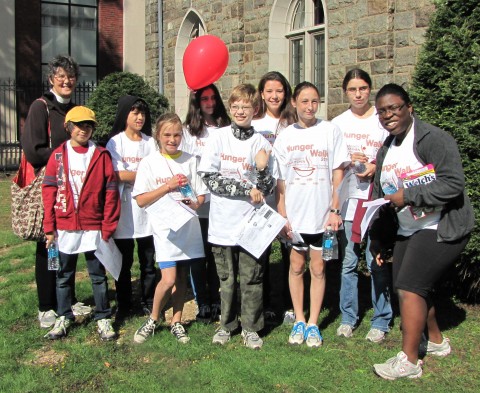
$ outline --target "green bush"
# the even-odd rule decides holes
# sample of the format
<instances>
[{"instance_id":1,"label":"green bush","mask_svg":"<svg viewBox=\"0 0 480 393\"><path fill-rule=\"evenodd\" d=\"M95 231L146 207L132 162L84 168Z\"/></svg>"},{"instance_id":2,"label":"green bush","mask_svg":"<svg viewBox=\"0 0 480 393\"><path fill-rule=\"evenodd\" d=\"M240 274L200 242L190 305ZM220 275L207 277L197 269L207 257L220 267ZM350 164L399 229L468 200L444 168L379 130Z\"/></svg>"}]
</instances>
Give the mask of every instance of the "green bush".
<instances>
[{"instance_id":1,"label":"green bush","mask_svg":"<svg viewBox=\"0 0 480 393\"><path fill-rule=\"evenodd\" d=\"M480 217L480 146L479 142L480 128L480 8L478 0L444 0L435 2L437 8L430 21L425 44L416 67L411 95L419 117L451 133L456 140L462 157L466 178L466 189L474 207L477 223ZM459 296L473 300L480 298L480 230L477 224L467 247L457 265L458 275L450 280L450 284Z\"/></svg>"},{"instance_id":2,"label":"green bush","mask_svg":"<svg viewBox=\"0 0 480 393\"><path fill-rule=\"evenodd\" d=\"M114 122L117 106L118 99L122 96L127 95L133 95L138 96L145 100L150 107L152 122L154 122L159 115L165 112L168 107L168 100L162 95L158 93L139 75L127 72L117 72L109 75L99 82L98 86L89 98L86 105L92 109L96 113L98 124L94 137L100 144L105 144Z\"/></svg>"}]
</instances>

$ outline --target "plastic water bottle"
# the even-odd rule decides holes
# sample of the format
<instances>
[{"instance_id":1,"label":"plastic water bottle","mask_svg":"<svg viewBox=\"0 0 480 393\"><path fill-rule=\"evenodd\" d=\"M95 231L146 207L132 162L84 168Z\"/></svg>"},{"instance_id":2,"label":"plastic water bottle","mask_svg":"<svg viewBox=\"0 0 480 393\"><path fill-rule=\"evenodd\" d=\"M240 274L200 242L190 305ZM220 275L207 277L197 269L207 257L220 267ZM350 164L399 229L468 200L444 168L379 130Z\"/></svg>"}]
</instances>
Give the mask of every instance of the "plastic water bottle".
<instances>
[{"instance_id":1,"label":"plastic water bottle","mask_svg":"<svg viewBox=\"0 0 480 393\"><path fill-rule=\"evenodd\" d=\"M192 202L197 203L197 198L195 193L189 183L187 183L187 184L183 186L179 186L179 189L183 197L186 198L190 199Z\"/></svg>"},{"instance_id":2,"label":"plastic water bottle","mask_svg":"<svg viewBox=\"0 0 480 393\"><path fill-rule=\"evenodd\" d=\"M59 252L57 244L54 240L49 246L48 249L48 270L57 271L59 268Z\"/></svg>"},{"instance_id":3,"label":"plastic water bottle","mask_svg":"<svg viewBox=\"0 0 480 393\"><path fill-rule=\"evenodd\" d=\"M323 234L322 255L324 261L329 261L334 259L338 259L338 244L336 234L333 230L331 226L327 226L327 227Z\"/></svg>"},{"instance_id":4,"label":"plastic water bottle","mask_svg":"<svg viewBox=\"0 0 480 393\"><path fill-rule=\"evenodd\" d=\"M382 184L382 189L385 195L390 195L396 193L398 190L396 186L393 182L387 182Z\"/></svg>"},{"instance_id":5,"label":"plastic water bottle","mask_svg":"<svg viewBox=\"0 0 480 393\"><path fill-rule=\"evenodd\" d=\"M360 174L365 172L366 171L366 167L364 163L357 160L354 164L353 171Z\"/></svg>"}]
</instances>

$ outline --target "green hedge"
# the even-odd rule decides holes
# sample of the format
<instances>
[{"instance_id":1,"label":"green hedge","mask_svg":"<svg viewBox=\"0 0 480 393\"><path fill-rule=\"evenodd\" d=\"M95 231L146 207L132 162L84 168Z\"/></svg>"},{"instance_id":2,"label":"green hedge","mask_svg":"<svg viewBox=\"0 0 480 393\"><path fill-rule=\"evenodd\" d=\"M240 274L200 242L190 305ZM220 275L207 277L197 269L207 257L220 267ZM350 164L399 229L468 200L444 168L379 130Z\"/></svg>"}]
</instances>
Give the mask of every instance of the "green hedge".
<instances>
[{"instance_id":1,"label":"green hedge","mask_svg":"<svg viewBox=\"0 0 480 393\"><path fill-rule=\"evenodd\" d=\"M98 124L94 137L100 144L105 144L108 135L113 125L116 112L118 99L122 96L127 95L133 95L141 97L148 103L151 113L152 122L155 122L157 117L168 109L168 100L149 85L145 81L141 76L128 72L117 72L109 75L99 82L98 86L89 98L86 105L96 112Z\"/></svg>"},{"instance_id":2,"label":"green hedge","mask_svg":"<svg viewBox=\"0 0 480 393\"><path fill-rule=\"evenodd\" d=\"M450 132L456 140L462 157L466 178L466 189L474 207L477 224L470 241L457 266L457 276L449 282L459 296L475 301L480 298L480 233L478 224L480 217L480 145L479 141L480 131L480 6L478 0L435 1L437 8L430 21L425 44L416 67L412 89L410 91L415 109L420 118Z\"/></svg>"}]
</instances>

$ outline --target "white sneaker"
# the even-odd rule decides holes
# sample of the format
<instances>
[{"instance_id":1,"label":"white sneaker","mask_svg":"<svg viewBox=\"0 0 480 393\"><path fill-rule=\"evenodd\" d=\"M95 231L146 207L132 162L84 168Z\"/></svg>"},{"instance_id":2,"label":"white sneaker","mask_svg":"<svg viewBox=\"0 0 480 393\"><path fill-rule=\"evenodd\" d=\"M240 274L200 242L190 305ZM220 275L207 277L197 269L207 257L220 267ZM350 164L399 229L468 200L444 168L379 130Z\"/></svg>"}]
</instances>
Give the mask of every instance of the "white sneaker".
<instances>
[{"instance_id":1,"label":"white sneaker","mask_svg":"<svg viewBox=\"0 0 480 393\"><path fill-rule=\"evenodd\" d=\"M287 311L286 311L283 316L283 324L286 325L293 325L295 322L295 313L291 310Z\"/></svg>"},{"instance_id":2,"label":"white sneaker","mask_svg":"<svg viewBox=\"0 0 480 393\"><path fill-rule=\"evenodd\" d=\"M53 340L59 339L66 336L67 335L67 331L70 326L72 322L68 319L65 318L65 316L62 316L57 318L52 329L43 337Z\"/></svg>"},{"instance_id":3,"label":"white sneaker","mask_svg":"<svg viewBox=\"0 0 480 393\"><path fill-rule=\"evenodd\" d=\"M76 316L84 316L86 317L92 314L93 310L92 307L91 307L80 302L75 303L77 304L72 305L72 311L75 317Z\"/></svg>"},{"instance_id":4,"label":"white sneaker","mask_svg":"<svg viewBox=\"0 0 480 393\"><path fill-rule=\"evenodd\" d=\"M449 343L449 339L444 337L442 343L439 344L428 341L426 351L427 355L432 355L441 357L445 357L451 353L451 347Z\"/></svg>"},{"instance_id":5,"label":"white sneaker","mask_svg":"<svg viewBox=\"0 0 480 393\"><path fill-rule=\"evenodd\" d=\"M374 343L378 343L384 340L385 338L386 333L385 332L375 328L372 328L368 333L365 338L366 338L366 340Z\"/></svg>"},{"instance_id":6,"label":"white sneaker","mask_svg":"<svg viewBox=\"0 0 480 393\"><path fill-rule=\"evenodd\" d=\"M101 339L104 341L109 341L114 339L118 336L117 335L111 323L111 319L104 318L104 319L99 320L97 321L97 325L98 329L97 330L99 334Z\"/></svg>"},{"instance_id":7,"label":"white sneaker","mask_svg":"<svg viewBox=\"0 0 480 393\"><path fill-rule=\"evenodd\" d=\"M353 327L347 324L341 324L338 328L336 332L337 336L342 336L346 338L349 338L353 336Z\"/></svg>"},{"instance_id":8,"label":"white sneaker","mask_svg":"<svg viewBox=\"0 0 480 393\"><path fill-rule=\"evenodd\" d=\"M229 341L231 337L231 333L223 328L219 327L216 331L213 337L212 342L213 344L217 344L224 345Z\"/></svg>"},{"instance_id":9,"label":"white sneaker","mask_svg":"<svg viewBox=\"0 0 480 393\"><path fill-rule=\"evenodd\" d=\"M241 335L243 339L244 345L248 348L256 350L260 350L263 345L263 341L259 336L257 332L253 332L244 330L242 330Z\"/></svg>"},{"instance_id":10,"label":"white sneaker","mask_svg":"<svg viewBox=\"0 0 480 393\"><path fill-rule=\"evenodd\" d=\"M306 324L302 321L297 321L299 322L295 322L288 339L288 343L294 345L300 345L304 342L305 338Z\"/></svg>"},{"instance_id":11,"label":"white sneaker","mask_svg":"<svg viewBox=\"0 0 480 393\"><path fill-rule=\"evenodd\" d=\"M422 367L423 363L421 360L417 360L417 364L414 364L408 361L407 356L403 351L400 351L395 358L388 359L385 363L379 364L374 364L373 368L375 373L379 376L385 379L389 380L393 380L404 377L411 378L418 378L422 376Z\"/></svg>"},{"instance_id":12,"label":"white sneaker","mask_svg":"<svg viewBox=\"0 0 480 393\"><path fill-rule=\"evenodd\" d=\"M45 329L52 328L55 324L57 317L57 315L54 310L49 310L44 312L40 311L38 313L38 319L40 323L40 327Z\"/></svg>"}]
</instances>

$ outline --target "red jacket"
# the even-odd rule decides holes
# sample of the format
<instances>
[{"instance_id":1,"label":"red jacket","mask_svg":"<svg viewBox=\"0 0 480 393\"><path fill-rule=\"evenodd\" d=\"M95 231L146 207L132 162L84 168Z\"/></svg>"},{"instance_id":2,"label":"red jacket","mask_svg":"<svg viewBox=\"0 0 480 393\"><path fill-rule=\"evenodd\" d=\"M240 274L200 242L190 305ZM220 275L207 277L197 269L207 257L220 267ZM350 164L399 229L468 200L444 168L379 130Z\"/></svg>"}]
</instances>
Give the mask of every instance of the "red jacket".
<instances>
[{"instance_id":1,"label":"red jacket","mask_svg":"<svg viewBox=\"0 0 480 393\"><path fill-rule=\"evenodd\" d=\"M112 163L110 153L104 148L96 146L90 163L86 173L85 178L79 197L77 208L74 207L74 199L69 179L68 158L66 143L64 143L54 150L48 162L42 187L42 195L45 212L43 224L45 233L57 230L101 230L103 240L108 240L116 229L120 215L120 202L116 175Z\"/></svg>"}]
</instances>

